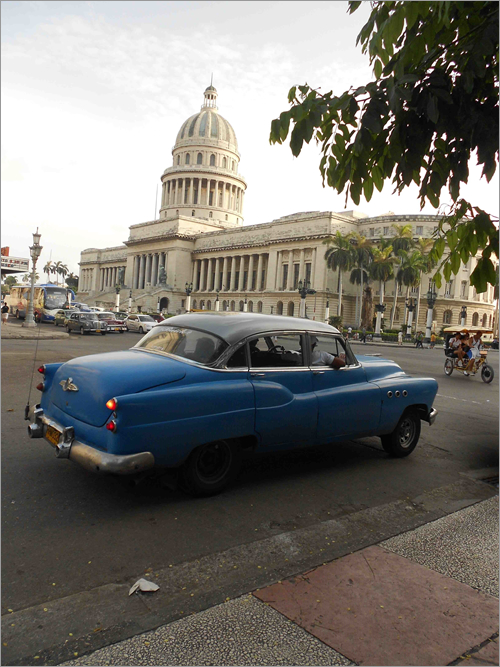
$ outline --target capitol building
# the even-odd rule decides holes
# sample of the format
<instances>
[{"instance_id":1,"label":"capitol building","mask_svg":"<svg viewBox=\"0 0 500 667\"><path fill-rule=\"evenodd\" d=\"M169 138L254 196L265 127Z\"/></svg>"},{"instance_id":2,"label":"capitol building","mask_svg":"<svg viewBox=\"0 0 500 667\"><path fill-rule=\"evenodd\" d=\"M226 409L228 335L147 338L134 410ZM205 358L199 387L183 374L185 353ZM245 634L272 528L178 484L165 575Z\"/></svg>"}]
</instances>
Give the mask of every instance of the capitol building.
<instances>
[{"instance_id":1,"label":"capitol building","mask_svg":"<svg viewBox=\"0 0 500 667\"><path fill-rule=\"evenodd\" d=\"M187 301L186 283L191 289L191 310L249 311L299 316L300 295L297 288L300 281L308 281L315 293L306 297L306 317L324 321L328 304L330 315L337 314L338 296L338 274L326 268L324 240L336 233L358 232L374 241L394 235L393 225L412 225L415 238L432 236L440 220L438 215L387 215L371 217L356 211L294 213L263 224L244 225L244 202L247 184L239 172L240 160L236 135L231 125L217 110L217 89L211 85L204 92L204 103L199 112L189 117L180 128L172 151L173 163L161 175L162 191L159 218L130 226L128 240L116 247L86 249L81 253L78 300L111 309L116 307L117 287L120 283L120 310L127 310L130 302L133 311L178 313L185 312ZM493 287L479 296L468 280L476 262L471 260L439 290L434 310L434 326L438 329L449 324L460 324L462 306L467 306L467 323L492 327L494 314ZM342 280L342 314L345 327L355 322L357 286L350 284L348 274ZM425 295L431 282L430 274L422 279L418 327L424 331L427 314ZM390 310L394 300L394 283L391 279L385 288L385 328L389 325ZM394 327L403 323L406 288L399 290ZM378 304L378 283L373 283L373 302ZM409 296L417 297L417 287Z\"/></svg>"}]
</instances>

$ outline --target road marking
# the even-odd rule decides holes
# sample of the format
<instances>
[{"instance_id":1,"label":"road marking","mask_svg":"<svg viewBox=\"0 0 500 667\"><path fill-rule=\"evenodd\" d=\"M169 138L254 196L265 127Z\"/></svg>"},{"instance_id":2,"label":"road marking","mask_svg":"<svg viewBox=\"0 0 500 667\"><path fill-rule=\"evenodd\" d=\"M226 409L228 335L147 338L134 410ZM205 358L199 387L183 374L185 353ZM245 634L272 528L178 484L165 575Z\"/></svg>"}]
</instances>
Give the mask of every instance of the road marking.
<instances>
[{"instance_id":1,"label":"road marking","mask_svg":"<svg viewBox=\"0 0 500 667\"><path fill-rule=\"evenodd\" d=\"M481 402L471 400L463 399L451 396L442 395L440 394L436 394L437 397L447 398L450 399L464 402L476 404L480 405L483 403Z\"/></svg>"}]
</instances>

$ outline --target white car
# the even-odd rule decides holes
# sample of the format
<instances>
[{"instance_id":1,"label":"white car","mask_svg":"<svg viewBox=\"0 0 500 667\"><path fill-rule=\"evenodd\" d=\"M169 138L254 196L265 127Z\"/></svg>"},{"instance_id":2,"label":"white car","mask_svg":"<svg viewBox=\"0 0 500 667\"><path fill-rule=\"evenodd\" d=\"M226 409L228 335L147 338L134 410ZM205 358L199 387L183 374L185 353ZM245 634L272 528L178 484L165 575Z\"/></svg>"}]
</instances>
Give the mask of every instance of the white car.
<instances>
[{"instance_id":1,"label":"white car","mask_svg":"<svg viewBox=\"0 0 500 667\"><path fill-rule=\"evenodd\" d=\"M138 332L142 334L149 332L156 323L154 319L150 315L136 314L132 314L128 316L125 322L128 330Z\"/></svg>"}]
</instances>

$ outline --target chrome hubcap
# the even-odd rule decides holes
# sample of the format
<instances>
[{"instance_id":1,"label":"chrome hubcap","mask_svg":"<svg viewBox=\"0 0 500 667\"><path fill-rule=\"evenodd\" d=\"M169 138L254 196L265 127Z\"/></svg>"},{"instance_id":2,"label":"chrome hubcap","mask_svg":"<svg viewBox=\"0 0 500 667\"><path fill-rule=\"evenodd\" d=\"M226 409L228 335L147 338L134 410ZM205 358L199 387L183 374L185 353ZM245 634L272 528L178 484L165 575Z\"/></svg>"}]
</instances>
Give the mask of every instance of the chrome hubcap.
<instances>
[{"instance_id":1,"label":"chrome hubcap","mask_svg":"<svg viewBox=\"0 0 500 667\"><path fill-rule=\"evenodd\" d=\"M411 444L414 436L415 430L415 426L413 420L409 419L405 419L401 424L400 428L399 439L399 443L402 448L408 448Z\"/></svg>"}]
</instances>

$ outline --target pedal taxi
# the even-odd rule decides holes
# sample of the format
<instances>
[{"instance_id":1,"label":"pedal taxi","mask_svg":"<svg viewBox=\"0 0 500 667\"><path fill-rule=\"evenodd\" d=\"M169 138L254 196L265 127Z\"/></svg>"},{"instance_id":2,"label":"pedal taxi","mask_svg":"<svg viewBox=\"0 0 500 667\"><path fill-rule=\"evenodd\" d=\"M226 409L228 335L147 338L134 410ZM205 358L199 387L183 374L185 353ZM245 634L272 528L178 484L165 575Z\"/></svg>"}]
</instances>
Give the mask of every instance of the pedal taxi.
<instances>
[{"instance_id":1,"label":"pedal taxi","mask_svg":"<svg viewBox=\"0 0 500 667\"><path fill-rule=\"evenodd\" d=\"M494 377L494 370L491 365L487 363L487 350L483 347L474 362L474 366L470 372L465 371L470 360L467 355L461 363L458 359L452 356L453 351L449 344L450 339L457 334L468 334L472 335L479 331L484 335L493 333L492 329L478 326L466 326L462 327L448 327L444 329L445 338L444 351L446 358L444 365L444 373L450 377L455 370L467 376L473 376L480 372L481 378L487 384L491 383Z\"/></svg>"}]
</instances>

